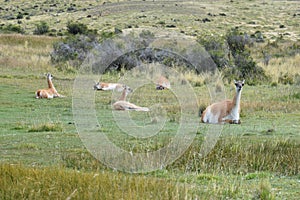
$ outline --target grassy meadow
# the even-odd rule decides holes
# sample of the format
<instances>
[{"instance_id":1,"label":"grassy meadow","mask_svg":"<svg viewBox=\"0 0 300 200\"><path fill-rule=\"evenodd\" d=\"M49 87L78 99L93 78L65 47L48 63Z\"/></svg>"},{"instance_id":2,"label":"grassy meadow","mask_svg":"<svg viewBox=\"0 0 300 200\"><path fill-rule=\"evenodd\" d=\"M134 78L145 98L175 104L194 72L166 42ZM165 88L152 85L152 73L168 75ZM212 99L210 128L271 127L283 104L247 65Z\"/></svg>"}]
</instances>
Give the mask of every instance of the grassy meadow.
<instances>
[{"instance_id":1,"label":"grassy meadow","mask_svg":"<svg viewBox=\"0 0 300 200\"><path fill-rule=\"evenodd\" d=\"M300 195L300 69L299 43L300 33L299 19L300 15L298 1L133 1L68 1L37 1L33 3L19 0L1 2L0 22L3 28L9 24L18 24L25 30L25 34L0 33L0 178L0 199L298 199ZM260 31L264 34L266 42L255 44L251 51L255 60L271 78L270 83L261 85L247 85L247 80L242 92L241 109L241 125L224 125L214 148L203 157L201 146L207 137L206 132L212 126L205 124L200 124L191 145L176 161L155 171L144 173L127 173L110 168L92 156L81 140L76 128L72 110L73 87L77 72L67 62L63 68L57 68L51 63L49 55L53 49L53 44L63 38L59 33L66 32L66 23L70 20L79 21L98 31L99 34L112 31L116 28L124 29L129 28L157 27L168 30L170 24L176 26L171 29L195 37L200 35L225 34L226 28L239 26L241 30L251 33ZM156 91L153 85L145 85L129 95L130 101L149 107L158 103L165 110L167 119L161 132L148 140L135 138L125 134L116 125L111 110L111 103L115 100L111 92L95 91L95 106L97 119L101 124L101 130L112 141L123 149L134 153L155 151L169 144L179 126L180 106L170 90ZM193 88L198 106L208 105L211 101L205 81L210 76L206 74L197 75L189 72L184 75ZM53 81L56 88L66 98L46 99L35 99L35 90L47 87L45 72L51 72L54 77ZM153 123L151 113L130 113L131 117L138 126ZM41 19L49 24L51 36L47 35L38 36L33 34L35 26ZM102 78L106 81L117 81L125 72L103 74ZM224 81L224 90L227 98L232 98L235 90L233 84ZM266 48L272 55L269 64L265 66L262 52ZM284 84L278 80L283 77L292 77L293 84ZM20 20L16 16L20 11L24 15ZM210 22L203 23L203 18L208 18ZM194 114L193 119L198 120L198 116Z\"/></svg>"}]
</instances>

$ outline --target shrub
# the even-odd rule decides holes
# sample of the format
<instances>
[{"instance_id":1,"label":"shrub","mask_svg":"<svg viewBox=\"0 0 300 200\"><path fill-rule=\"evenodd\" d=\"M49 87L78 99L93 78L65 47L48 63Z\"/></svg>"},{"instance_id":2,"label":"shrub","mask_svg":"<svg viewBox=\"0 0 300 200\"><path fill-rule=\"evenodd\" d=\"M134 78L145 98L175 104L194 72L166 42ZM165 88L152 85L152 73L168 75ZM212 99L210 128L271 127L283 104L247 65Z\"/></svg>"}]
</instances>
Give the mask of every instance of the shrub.
<instances>
[{"instance_id":1,"label":"shrub","mask_svg":"<svg viewBox=\"0 0 300 200\"><path fill-rule=\"evenodd\" d=\"M68 37L64 42L59 42L54 44L53 46L54 50L53 51L50 55L52 63L58 63L63 62L70 61L72 66L76 67L75 68L79 67L86 57L87 53L93 48L97 45L97 43L96 38L82 35L77 35L72 37Z\"/></svg>"},{"instance_id":2,"label":"shrub","mask_svg":"<svg viewBox=\"0 0 300 200\"><path fill-rule=\"evenodd\" d=\"M252 85L268 81L270 78L266 75L264 70L259 66L258 67L256 63L251 56L250 52L248 47L252 47L253 41L247 34L243 34L238 31L238 29L233 29L228 32L226 36L226 40L228 44L229 50L233 58L233 65L231 68L231 70L227 70L225 76L235 76L235 78L242 79L247 79L248 84L252 84Z\"/></svg>"},{"instance_id":3,"label":"shrub","mask_svg":"<svg viewBox=\"0 0 300 200\"><path fill-rule=\"evenodd\" d=\"M88 33L88 29L86 25L82 23L79 23L70 21L69 23L68 21L67 27L68 33L75 35L78 34L84 34Z\"/></svg>"},{"instance_id":4,"label":"shrub","mask_svg":"<svg viewBox=\"0 0 300 200\"><path fill-rule=\"evenodd\" d=\"M289 84L293 84L294 82L293 76L287 73L283 74L284 73L281 73L278 79L278 83L284 84L285 85Z\"/></svg>"},{"instance_id":5,"label":"shrub","mask_svg":"<svg viewBox=\"0 0 300 200\"><path fill-rule=\"evenodd\" d=\"M247 34L243 34L238 31L238 29L232 29L227 33L225 37L207 36L203 37L198 40L205 48L211 56L217 66L224 74L224 78L230 81L233 79L247 79L247 84L256 84L264 82L270 79L268 78L262 68L258 66L251 56L249 49L253 45L253 40Z\"/></svg>"},{"instance_id":6,"label":"shrub","mask_svg":"<svg viewBox=\"0 0 300 200\"><path fill-rule=\"evenodd\" d=\"M68 66L69 65L73 67L78 68L85 59L89 51L98 45L97 37L96 39L97 30L89 30L85 24L70 21L67 25L68 32L69 34L67 38L62 42L55 43L53 46L54 50L50 55L52 63L57 64L61 62L68 62ZM62 33L58 31L57 35L62 35Z\"/></svg>"},{"instance_id":7,"label":"shrub","mask_svg":"<svg viewBox=\"0 0 300 200\"><path fill-rule=\"evenodd\" d=\"M40 22L40 23L36 25L36 27L34 31L34 34L38 35L42 35L48 33L49 29L49 27L47 23L43 21Z\"/></svg>"},{"instance_id":8,"label":"shrub","mask_svg":"<svg viewBox=\"0 0 300 200\"><path fill-rule=\"evenodd\" d=\"M260 43L261 43L265 42L263 34L259 31L257 31L253 34L251 34L251 38L255 40L255 42Z\"/></svg>"},{"instance_id":9,"label":"shrub","mask_svg":"<svg viewBox=\"0 0 300 200\"><path fill-rule=\"evenodd\" d=\"M114 32L109 31L109 32L104 31L100 33L100 38L101 36L102 40L106 39L111 38L114 36Z\"/></svg>"},{"instance_id":10,"label":"shrub","mask_svg":"<svg viewBox=\"0 0 300 200\"><path fill-rule=\"evenodd\" d=\"M210 55L213 60L219 69L225 68L225 67L229 65L229 58L228 53L229 53L228 49L228 45L224 42L223 38L219 37L209 36L206 36L198 38L198 42L203 45L205 49Z\"/></svg>"},{"instance_id":11,"label":"shrub","mask_svg":"<svg viewBox=\"0 0 300 200\"><path fill-rule=\"evenodd\" d=\"M21 33L21 34L25 33L24 29L19 25L16 25L10 24L6 26L4 26L4 27L0 29L1 32L8 33L13 32L17 33Z\"/></svg>"},{"instance_id":12,"label":"shrub","mask_svg":"<svg viewBox=\"0 0 300 200\"><path fill-rule=\"evenodd\" d=\"M17 17L15 18L19 19L23 19L23 14L22 13L18 13Z\"/></svg>"},{"instance_id":13,"label":"shrub","mask_svg":"<svg viewBox=\"0 0 300 200\"><path fill-rule=\"evenodd\" d=\"M233 29L229 31L226 36L226 40L231 53L233 57L236 57L237 55L242 53L246 51L246 45L252 46L253 41L248 35L247 33L243 34L238 31L238 29Z\"/></svg>"},{"instance_id":14,"label":"shrub","mask_svg":"<svg viewBox=\"0 0 300 200\"><path fill-rule=\"evenodd\" d=\"M155 38L155 36L151 31L147 30L143 30L139 35L139 36L144 44L146 45L144 46L148 46Z\"/></svg>"}]
</instances>

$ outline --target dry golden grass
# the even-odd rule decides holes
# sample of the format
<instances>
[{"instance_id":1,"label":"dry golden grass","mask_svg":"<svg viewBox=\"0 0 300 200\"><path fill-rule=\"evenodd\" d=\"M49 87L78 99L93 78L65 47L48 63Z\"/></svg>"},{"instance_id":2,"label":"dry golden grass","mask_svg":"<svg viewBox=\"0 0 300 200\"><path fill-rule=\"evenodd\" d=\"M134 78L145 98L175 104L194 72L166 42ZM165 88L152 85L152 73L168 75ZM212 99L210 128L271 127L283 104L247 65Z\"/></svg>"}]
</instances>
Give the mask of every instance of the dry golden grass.
<instances>
[{"instance_id":1,"label":"dry golden grass","mask_svg":"<svg viewBox=\"0 0 300 200\"><path fill-rule=\"evenodd\" d=\"M296 75L300 75L300 65L299 67L300 59L300 54L296 54L298 55L296 55L292 57L288 57L272 58L271 59L268 66L264 65L262 62L258 64L263 67L266 72L266 74L270 76L273 82L277 83L280 77L284 75L285 74L287 74L293 77Z\"/></svg>"},{"instance_id":2,"label":"dry golden grass","mask_svg":"<svg viewBox=\"0 0 300 200\"><path fill-rule=\"evenodd\" d=\"M132 1L125 0L97 1L89 0L85 1L67 2L35 1L33 5L20 0L3 2L2 8L4 8L0 19L0 24L18 24L26 30L26 33L33 33L36 24L43 20L49 25L50 29L54 29L53 34L66 32L66 25L68 21L77 21L86 24L91 29L96 29L99 33L103 31L113 31L115 27L123 29L128 26L137 27L164 27L171 24L176 25L175 29L184 31L188 35L196 35L204 33L221 34L225 34L229 28L238 27L242 30L251 34L257 31L261 31L268 39L273 40L281 34L286 38L297 41L300 31L298 20L299 7L297 1L274 1L270 0L262 1L258 0L246 1L234 1L220 0L216 2L208 0L204 1L165 1L157 0L153 1L131 0ZM22 13L26 12L30 15L30 19L25 19L25 14L23 19L15 19L7 20L7 16L16 16L18 12ZM209 23L202 23L203 18L211 19ZM71 7L76 9L72 11L67 10ZM36 5L40 9L32 9ZM57 6L50 6L55 2ZM284 24L284 28L279 27Z\"/></svg>"},{"instance_id":3,"label":"dry golden grass","mask_svg":"<svg viewBox=\"0 0 300 200\"><path fill-rule=\"evenodd\" d=\"M57 38L53 38L45 36L28 36L22 35L12 34L10 35L0 35L1 52L0 61L0 68L3 74L18 75L22 75L24 71L32 73L36 75L41 75L48 71L55 71L55 68L51 65L50 60L49 52L51 52L53 47L53 42L58 40Z\"/></svg>"}]
</instances>

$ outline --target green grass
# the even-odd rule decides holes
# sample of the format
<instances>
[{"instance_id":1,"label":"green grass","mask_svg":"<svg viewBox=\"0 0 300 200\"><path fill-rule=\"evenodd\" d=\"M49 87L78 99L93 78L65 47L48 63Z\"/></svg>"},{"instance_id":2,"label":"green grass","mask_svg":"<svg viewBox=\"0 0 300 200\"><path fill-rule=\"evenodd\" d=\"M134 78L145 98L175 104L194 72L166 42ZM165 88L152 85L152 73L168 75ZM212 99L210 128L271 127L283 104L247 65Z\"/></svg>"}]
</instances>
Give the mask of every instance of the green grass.
<instances>
[{"instance_id":1,"label":"green grass","mask_svg":"<svg viewBox=\"0 0 300 200\"><path fill-rule=\"evenodd\" d=\"M298 194L300 138L299 133L299 100L296 96L299 92L299 87L295 85L279 85L275 88L270 86L245 86L242 96L242 124L238 126L232 125L225 125L222 130L222 134L213 150L204 158L199 153L207 125L202 123L194 141L188 150L176 161L162 170L142 175L133 175L114 172L91 155L84 146L79 137L75 128L72 113L72 93L73 79L61 72L57 72L56 76L62 78L54 79L57 88L66 98L48 100L34 98L35 90L46 85L45 78L35 78L27 81L26 75L9 77L5 73L1 78L1 107L0 111L1 145L1 175L2 186L1 195L4 199L10 196L16 199L50 197L67 197L73 194L75 199L81 199L89 196L97 198L96 194L103 194L98 197L112 199L121 197L127 199L144 198L177 199L198 197L204 198L262 198L266 199L283 198L294 199ZM104 124L101 129L114 143L126 150L136 152L145 152L159 149L168 143L173 136L178 126L178 113L172 110L168 91L162 91L157 98L149 98L158 95L151 86L149 92L140 97L140 93L135 93L130 96L131 101L148 106L159 100L167 109L169 119L161 132L150 140L140 140L124 134L114 123L110 105L112 101L110 92L99 92L95 94L98 121ZM205 104L209 102L206 85L194 88L198 101ZM139 124L144 124L150 121L148 114L142 113L131 113L132 118ZM225 85L227 96L231 97L233 92L231 85ZM115 80L115 75L110 75L104 79ZM28 72L28 76L33 76L33 72ZM9 189L13 184L15 189Z\"/></svg>"},{"instance_id":2,"label":"green grass","mask_svg":"<svg viewBox=\"0 0 300 200\"><path fill-rule=\"evenodd\" d=\"M39 86L38 81L45 85L45 79L34 79L25 83L26 78L22 77L7 78L5 74L1 79L1 120L0 124L1 132L1 160L2 186L1 195L4 199L10 196L18 199L47 197L51 198L72 196L76 199L91 197L96 198L96 194L103 194L98 197L112 199L121 197L127 199L144 198L177 199L199 197L204 198L259 198L263 199L286 198L292 199L297 196L299 175L300 142L299 129L299 101L296 97L300 89L296 86L279 85L275 88L268 86L245 86L242 97L242 122L241 126L227 125L223 127L222 134L213 150L204 158L199 153L207 125L200 124L199 132L189 149L175 162L163 170L142 175L133 175L114 172L96 159L85 149L76 131L72 115L72 104L71 91L73 79L53 80L58 90L68 97L60 99L34 99L34 92ZM122 133L113 121L111 113L111 92L96 92L96 105L98 121L104 124L101 129L112 141L126 150L136 152L144 152L158 149L167 144L178 127L177 112L169 112L167 116L176 119L167 121L162 132L150 140L139 140ZM132 101L138 100L140 104L151 105L156 98L148 97L157 95L153 88L150 93L142 96L135 92L131 98ZM131 113L132 117L137 123L144 124L150 121L148 114L143 113ZM194 88L200 102L205 98L205 102L209 102L205 86ZM167 91L163 91L161 98L162 105L168 107L170 103L163 97L169 95ZM228 96L232 96L232 85L226 85ZM65 76L57 72L59 77ZM14 189L9 189L12 184Z\"/></svg>"},{"instance_id":3,"label":"green grass","mask_svg":"<svg viewBox=\"0 0 300 200\"><path fill-rule=\"evenodd\" d=\"M37 199L47 197L53 199L59 198L84 199L121 199L182 199L186 198L191 199L198 198L202 199L213 198L229 198L234 199L238 198L247 199L276 199L286 198L291 199L299 194L299 190L297 190L297 181L287 177L268 177L263 176L254 178L250 180L245 180L243 176L234 176L210 174L190 174L186 173L184 174L161 171L156 172L155 175L133 175L107 171L101 171L85 172L69 170L63 170L60 168L47 168L25 167L21 165L10 165L6 164L0 166L1 183L0 194L3 199Z\"/></svg>"}]
</instances>

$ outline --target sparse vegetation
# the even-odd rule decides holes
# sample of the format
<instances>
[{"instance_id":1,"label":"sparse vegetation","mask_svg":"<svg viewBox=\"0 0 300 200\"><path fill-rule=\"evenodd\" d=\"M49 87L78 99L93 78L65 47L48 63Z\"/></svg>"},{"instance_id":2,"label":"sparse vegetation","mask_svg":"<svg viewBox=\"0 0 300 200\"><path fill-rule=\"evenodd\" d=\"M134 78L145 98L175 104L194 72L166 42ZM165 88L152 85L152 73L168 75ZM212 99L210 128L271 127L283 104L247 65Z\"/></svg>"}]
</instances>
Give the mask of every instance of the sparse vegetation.
<instances>
[{"instance_id":1,"label":"sparse vegetation","mask_svg":"<svg viewBox=\"0 0 300 200\"><path fill-rule=\"evenodd\" d=\"M24 30L20 25L16 25L8 24L9 25L1 26L0 27L0 32L3 33L18 33L22 34L26 32Z\"/></svg>"}]
</instances>

